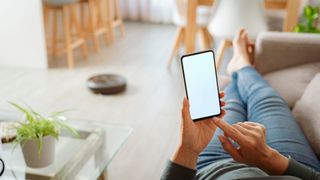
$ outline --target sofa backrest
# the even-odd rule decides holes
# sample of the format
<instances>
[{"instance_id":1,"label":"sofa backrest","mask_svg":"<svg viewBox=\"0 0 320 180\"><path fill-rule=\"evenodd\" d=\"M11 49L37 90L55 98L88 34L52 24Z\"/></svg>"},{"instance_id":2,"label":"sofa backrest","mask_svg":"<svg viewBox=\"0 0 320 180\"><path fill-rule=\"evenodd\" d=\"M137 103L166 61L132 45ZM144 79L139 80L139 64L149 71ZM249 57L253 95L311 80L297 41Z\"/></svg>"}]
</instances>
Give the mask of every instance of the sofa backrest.
<instances>
[{"instance_id":1,"label":"sofa backrest","mask_svg":"<svg viewBox=\"0 0 320 180\"><path fill-rule=\"evenodd\" d=\"M257 70L261 73L264 74L274 71L303 64L320 61L320 35L316 34L289 33L278 32L264 32L259 35L256 41L255 50L255 62Z\"/></svg>"}]
</instances>

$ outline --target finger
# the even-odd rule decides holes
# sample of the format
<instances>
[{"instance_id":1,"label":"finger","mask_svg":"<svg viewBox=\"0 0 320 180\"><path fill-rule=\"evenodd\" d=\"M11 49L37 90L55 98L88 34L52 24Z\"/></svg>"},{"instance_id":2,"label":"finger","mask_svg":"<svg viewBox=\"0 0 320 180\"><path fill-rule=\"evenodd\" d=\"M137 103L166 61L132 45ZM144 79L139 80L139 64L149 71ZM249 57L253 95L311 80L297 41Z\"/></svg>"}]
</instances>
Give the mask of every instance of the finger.
<instances>
[{"instance_id":1,"label":"finger","mask_svg":"<svg viewBox=\"0 0 320 180\"><path fill-rule=\"evenodd\" d=\"M265 131L266 127L262 124L251 122L245 122L247 123L243 123L247 125L247 126L251 126L253 130L254 129L255 130L260 129L264 129Z\"/></svg>"},{"instance_id":2,"label":"finger","mask_svg":"<svg viewBox=\"0 0 320 180\"><path fill-rule=\"evenodd\" d=\"M227 136L231 138L239 144L239 145L244 144L245 140L245 136L239 131L226 122L224 121L220 118L215 117L214 119L214 123L223 131L227 134Z\"/></svg>"},{"instance_id":3,"label":"finger","mask_svg":"<svg viewBox=\"0 0 320 180\"><path fill-rule=\"evenodd\" d=\"M249 125L255 127L259 126L259 124L257 123L252 122L248 121L244 122L243 124Z\"/></svg>"},{"instance_id":4,"label":"finger","mask_svg":"<svg viewBox=\"0 0 320 180\"><path fill-rule=\"evenodd\" d=\"M247 129L239 125L241 123L237 124L239 123L235 124L232 126L243 134L246 135L250 134L250 131Z\"/></svg>"},{"instance_id":5,"label":"finger","mask_svg":"<svg viewBox=\"0 0 320 180\"><path fill-rule=\"evenodd\" d=\"M256 126L253 126L246 123L239 123L240 126L248 130L255 130L256 128Z\"/></svg>"},{"instance_id":6,"label":"finger","mask_svg":"<svg viewBox=\"0 0 320 180\"><path fill-rule=\"evenodd\" d=\"M189 108L190 108L188 99L186 98L183 99L183 105L181 113L182 111L182 117L184 122L188 122L192 121Z\"/></svg>"},{"instance_id":7,"label":"finger","mask_svg":"<svg viewBox=\"0 0 320 180\"><path fill-rule=\"evenodd\" d=\"M226 105L227 104L223 101L220 101L220 106L222 107Z\"/></svg>"},{"instance_id":8,"label":"finger","mask_svg":"<svg viewBox=\"0 0 320 180\"><path fill-rule=\"evenodd\" d=\"M234 145L235 141L229 137L225 132L224 135L231 143L232 145L233 143Z\"/></svg>"},{"instance_id":9,"label":"finger","mask_svg":"<svg viewBox=\"0 0 320 180\"><path fill-rule=\"evenodd\" d=\"M239 152L232 144L228 139L228 138L222 135L219 135L218 138L222 145L223 149L231 155L234 160L242 162L240 161L242 161L241 154Z\"/></svg>"},{"instance_id":10,"label":"finger","mask_svg":"<svg viewBox=\"0 0 320 180\"><path fill-rule=\"evenodd\" d=\"M221 112L219 116L218 115L219 118L223 118L226 113L226 111L225 110L221 110Z\"/></svg>"},{"instance_id":11,"label":"finger","mask_svg":"<svg viewBox=\"0 0 320 180\"><path fill-rule=\"evenodd\" d=\"M220 92L219 93L219 98L221 99L225 97L225 93L222 91Z\"/></svg>"}]
</instances>

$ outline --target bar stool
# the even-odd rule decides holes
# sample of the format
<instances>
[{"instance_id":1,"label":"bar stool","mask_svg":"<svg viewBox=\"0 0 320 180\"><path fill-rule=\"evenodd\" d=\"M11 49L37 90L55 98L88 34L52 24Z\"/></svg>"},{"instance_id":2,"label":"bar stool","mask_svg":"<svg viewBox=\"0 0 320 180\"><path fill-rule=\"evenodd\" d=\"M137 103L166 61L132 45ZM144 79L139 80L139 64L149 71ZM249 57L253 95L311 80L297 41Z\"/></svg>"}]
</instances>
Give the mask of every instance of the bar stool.
<instances>
[{"instance_id":1,"label":"bar stool","mask_svg":"<svg viewBox=\"0 0 320 180\"><path fill-rule=\"evenodd\" d=\"M169 66L171 65L172 61L178 52L179 49L185 42L186 37L185 37L187 22L187 5L188 1L186 0L175 0L176 5L176 9L174 13L173 20L175 25L178 26L177 33L174 44L172 52L167 64ZM197 8L197 16L195 20L197 26L197 30L200 34L200 35L202 42L201 46L202 45L201 49L205 50L211 48L213 45L213 38L210 34L207 28L208 23L209 24L211 16L211 9L213 9L209 6L200 6L198 7Z\"/></svg>"},{"instance_id":2,"label":"bar stool","mask_svg":"<svg viewBox=\"0 0 320 180\"><path fill-rule=\"evenodd\" d=\"M54 57L58 53L64 52L67 55L68 67L70 69L74 68L74 57L73 50L81 46L83 58L87 60L88 53L85 39L85 35L78 20L77 13L77 7L79 7L79 3L78 0L44 0L44 14L46 29L48 33L48 28L50 13L53 14L52 30L51 41L51 47L48 47L48 54ZM62 41L65 46L61 49L57 49L57 42L59 41L58 36L58 16L60 12L62 16L63 26L63 31L64 37Z\"/></svg>"},{"instance_id":3,"label":"bar stool","mask_svg":"<svg viewBox=\"0 0 320 180\"><path fill-rule=\"evenodd\" d=\"M114 29L118 27L120 28L120 31L122 38L125 34L125 30L123 21L121 13L120 5L119 4L119 0L109 0L109 6L108 10L109 10L112 23L113 30ZM114 37L114 33L112 30L112 37Z\"/></svg>"},{"instance_id":4,"label":"bar stool","mask_svg":"<svg viewBox=\"0 0 320 180\"><path fill-rule=\"evenodd\" d=\"M107 1L97 0L81 0L81 17L82 25L85 30L87 39L90 35L92 39L95 52L99 52L100 50L99 40L99 36L104 35L104 39L106 44L109 44L112 40L111 34L112 30L111 29L111 25L109 25L109 22L105 14L107 10L107 4L104 3Z\"/></svg>"}]
</instances>

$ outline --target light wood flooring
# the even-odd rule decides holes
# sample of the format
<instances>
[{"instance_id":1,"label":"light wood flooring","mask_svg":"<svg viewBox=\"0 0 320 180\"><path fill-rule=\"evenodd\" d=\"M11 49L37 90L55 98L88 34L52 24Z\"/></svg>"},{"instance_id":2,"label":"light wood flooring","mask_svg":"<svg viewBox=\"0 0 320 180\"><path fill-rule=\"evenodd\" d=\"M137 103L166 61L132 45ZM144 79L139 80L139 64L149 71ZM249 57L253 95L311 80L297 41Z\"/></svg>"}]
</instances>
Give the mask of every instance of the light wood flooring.
<instances>
[{"instance_id":1,"label":"light wood flooring","mask_svg":"<svg viewBox=\"0 0 320 180\"><path fill-rule=\"evenodd\" d=\"M178 60L174 62L169 70L165 65L170 54L175 33L175 27L170 25L160 25L126 22L126 34L124 38L117 37L115 43L103 48L100 53L94 54L92 48L88 61L84 61L80 58L76 60L76 66L74 70L67 70L66 58L59 58L50 61L50 70L16 68L0 68L0 109L13 109L8 105L7 100L18 102L25 102L41 112L49 112L64 109L73 108L77 109L68 115L75 119L131 126L134 130L128 140L108 168L108 179L113 180L146 180L159 179L162 170L177 144L179 128L181 102L184 95L183 83ZM118 95L110 96L95 95L86 88L86 81L88 77L98 73L116 73L127 77L128 85L126 92Z\"/></svg>"}]
</instances>

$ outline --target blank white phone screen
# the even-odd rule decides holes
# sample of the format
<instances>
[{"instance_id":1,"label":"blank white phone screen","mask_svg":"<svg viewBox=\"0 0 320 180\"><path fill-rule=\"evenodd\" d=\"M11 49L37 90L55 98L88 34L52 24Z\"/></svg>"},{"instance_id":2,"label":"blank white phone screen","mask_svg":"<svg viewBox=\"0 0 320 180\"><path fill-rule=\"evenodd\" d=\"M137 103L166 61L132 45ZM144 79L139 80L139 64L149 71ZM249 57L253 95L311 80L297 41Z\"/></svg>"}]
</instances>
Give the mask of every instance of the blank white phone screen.
<instances>
[{"instance_id":1,"label":"blank white phone screen","mask_svg":"<svg viewBox=\"0 0 320 180\"><path fill-rule=\"evenodd\" d=\"M217 115L221 113L220 106L219 93L217 84L216 71L214 63L214 56L213 52L209 51L208 52L192 55L182 57L182 63L184 74L186 89L187 94L190 105L190 110L191 118L194 120L200 119L206 117Z\"/></svg>"}]
</instances>

